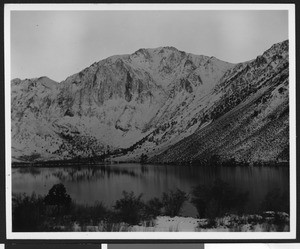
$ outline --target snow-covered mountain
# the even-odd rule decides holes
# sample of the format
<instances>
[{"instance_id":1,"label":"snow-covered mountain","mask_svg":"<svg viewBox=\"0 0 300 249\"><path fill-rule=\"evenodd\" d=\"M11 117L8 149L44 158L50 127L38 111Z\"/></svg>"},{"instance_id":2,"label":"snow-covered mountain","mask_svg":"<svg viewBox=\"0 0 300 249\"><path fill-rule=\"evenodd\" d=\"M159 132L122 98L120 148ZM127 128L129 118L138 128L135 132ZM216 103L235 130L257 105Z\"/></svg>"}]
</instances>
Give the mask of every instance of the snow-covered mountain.
<instances>
[{"instance_id":1,"label":"snow-covered mountain","mask_svg":"<svg viewBox=\"0 0 300 249\"><path fill-rule=\"evenodd\" d=\"M288 41L274 45L262 55L249 62L239 64L229 70L223 77L211 93L207 98L207 104L198 113L196 118L197 126L197 130L190 136L180 141L163 152L153 158L154 161L165 162L194 162L203 163L219 161L258 162L285 161L289 160L289 71L288 48Z\"/></svg>"},{"instance_id":2,"label":"snow-covered mountain","mask_svg":"<svg viewBox=\"0 0 300 249\"><path fill-rule=\"evenodd\" d=\"M288 41L274 45L262 55L251 61L235 65L211 57L194 55L180 51L173 47L162 47L154 49L141 49L130 55L113 56L93 64L89 67L59 83L53 81L46 77L25 80L15 79L11 82L12 98L12 151L13 161L29 161L67 159L83 157L97 157L109 152L117 160L140 160L141 154L145 154L154 162L188 162L206 159L213 155L217 155L223 159L234 158L238 160L256 161L278 159L288 148Z\"/></svg>"}]
</instances>

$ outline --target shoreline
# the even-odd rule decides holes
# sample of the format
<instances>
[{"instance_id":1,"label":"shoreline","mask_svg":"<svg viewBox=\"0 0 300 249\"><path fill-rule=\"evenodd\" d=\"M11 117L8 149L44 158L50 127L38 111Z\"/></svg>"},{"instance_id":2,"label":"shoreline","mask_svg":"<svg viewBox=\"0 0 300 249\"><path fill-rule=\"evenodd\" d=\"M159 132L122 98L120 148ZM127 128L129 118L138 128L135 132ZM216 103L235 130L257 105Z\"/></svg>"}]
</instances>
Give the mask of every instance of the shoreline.
<instances>
[{"instance_id":1,"label":"shoreline","mask_svg":"<svg viewBox=\"0 0 300 249\"><path fill-rule=\"evenodd\" d=\"M173 162L167 162L169 163L161 162L156 162L142 163L134 161L117 161L107 162L95 161L97 160L92 161L89 159L81 159L79 160L69 159L67 160L51 160L47 161L25 162L12 162L11 165L12 168L29 167L70 167L74 166L74 167L78 166L82 167L91 166L109 166L123 164L139 164L144 166L159 165L164 165L188 167L188 166L207 167L284 167L288 167L290 164L290 162L275 162L277 161L266 162L238 163L229 164L227 161L213 164L214 163L205 163Z\"/></svg>"}]
</instances>

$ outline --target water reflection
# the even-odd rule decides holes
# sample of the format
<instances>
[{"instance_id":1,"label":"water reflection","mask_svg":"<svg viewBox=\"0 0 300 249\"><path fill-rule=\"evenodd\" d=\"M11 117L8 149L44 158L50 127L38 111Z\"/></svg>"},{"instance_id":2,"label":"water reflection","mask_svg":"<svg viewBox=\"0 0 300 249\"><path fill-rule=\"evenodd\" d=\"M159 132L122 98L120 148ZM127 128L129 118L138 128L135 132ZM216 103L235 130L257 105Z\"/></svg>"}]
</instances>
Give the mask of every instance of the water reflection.
<instances>
[{"instance_id":1,"label":"water reflection","mask_svg":"<svg viewBox=\"0 0 300 249\"><path fill-rule=\"evenodd\" d=\"M100 178L108 177L108 178L112 175L121 175L133 177L141 177L141 174L139 174L132 170L129 170L125 168L113 167L106 165L101 165L103 166L98 166L90 167L92 166L82 167L77 167L71 168L73 167L63 168L57 168L56 167L57 171L52 172L52 175L57 178L61 181L65 182L72 181L70 182L77 181L75 182L87 181L91 181L96 180Z\"/></svg>"},{"instance_id":2,"label":"water reflection","mask_svg":"<svg viewBox=\"0 0 300 249\"><path fill-rule=\"evenodd\" d=\"M39 168L33 167L23 167L18 169L19 173L24 174L28 174L26 173L33 175L33 176L41 174L41 170Z\"/></svg>"},{"instance_id":3,"label":"water reflection","mask_svg":"<svg viewBox=\"0 0 300 249\"><path fill-rule=\"evenodd\" d=\"M67 191L76 202L84 204L93 204L97 201L102 201L108 206L113 205L116 200L120 199L123 191L132 191L138 194L143 193L143 199L146 200L155 197L161 197L162 193L178 188L190 194L192 188L200 184L209 186L217 179L227 182L232 186L240 191L249 193L249 200L245 208L247 211L254 212L259 209L264 198L267 193L276 187L283 192L289 190L289 172L288 167L209 167L158 165L120 164L118 165L111 165L64 167L56 168L52 167L36 168L13 168L12 172L13 192L18 193L24 192L30 194L34 191L38 194L45 195L52 186L57 183L63 183L66 187ZM186 203L184 209L184 215L196 215L196 210L190 203Z\"/></svg>"}]
</instances>

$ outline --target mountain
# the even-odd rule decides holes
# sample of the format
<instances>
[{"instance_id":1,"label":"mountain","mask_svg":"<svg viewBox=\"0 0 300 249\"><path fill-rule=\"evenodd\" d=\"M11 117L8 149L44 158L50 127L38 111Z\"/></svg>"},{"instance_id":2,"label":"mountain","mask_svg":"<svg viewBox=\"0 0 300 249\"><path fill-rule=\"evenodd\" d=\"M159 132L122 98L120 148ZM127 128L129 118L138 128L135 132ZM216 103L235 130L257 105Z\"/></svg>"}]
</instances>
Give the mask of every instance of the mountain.
<instances>
[{"instance_id":1,"label":"mountain","mask_svg":"<svg viewBox=\"0 0 300 249\"><path fill-rule=\"evenodd\" d=\"M182 52L173 47L162 47L154 49L141 49L130 55L117 55L98 62L58 83L46 77L25 80L15 79L11 81L12 99L11 109L12 125L12 153L13 161L59 160L76 158L97 157L109 154L116 160L129 161L139 161L142 154L146 154L151 162L180 163L206 161L217 156L219 160L233 159L250 162L261 161L286 160L288 148L288 41L274 45L262 55L251 61L237 64L233 64L210 57Z\"/></svg>"},{"instance_id":2,"label":"mountain","mask_svg":"<svg viewBox=\"0 0 300 249\"><path fill-rule=\"evenodd\" d=\"M208 105L199 112L197 118L198 128L192 135L178 142L159 155L156 155L153 161L168 163L175 162L202 162L206 163L218 160L222 161L230 160L230 162L266 162L285 161L289 160L289 97L288 99L289 82L288 41L273 46L262 55L257 57L255 60L237 65L228 71L222 78L209 97L209 101L213 100L212 106Z\"/></svg>"}]
</instances>

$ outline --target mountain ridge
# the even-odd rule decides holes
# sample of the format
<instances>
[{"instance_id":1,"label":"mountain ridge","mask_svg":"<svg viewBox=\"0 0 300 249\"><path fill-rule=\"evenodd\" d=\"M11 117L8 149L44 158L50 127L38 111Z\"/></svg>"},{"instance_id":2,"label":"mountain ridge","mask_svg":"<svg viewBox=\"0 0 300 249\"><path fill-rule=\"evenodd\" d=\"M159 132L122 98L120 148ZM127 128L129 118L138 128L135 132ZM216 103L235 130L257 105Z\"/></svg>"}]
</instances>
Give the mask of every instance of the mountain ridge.
<instances>
[{"instance_id":1,"label":"mountain ridge","mask_svg":"<svg viewBox=\"0 0 300 249\"><path fill-rule=\"evenodd\" d=\"M246 62L234 64L221 61L213 57L189 54L172 47L149 49L140 49L129 55L112 56L95 63L88 67L58 83L46 77L22 80L18 79L12 80L12 154L15 161L63 160L75 158L98 157L110 153L117 160L139 161L141 154L148 154L151 162L176 163L169 160L167 156L175 157L170 152L170 148L182 147L181 143L186 143L189 137L199 137L202 128L214 127L216 120L248 99L248 95L256 92L256 88L262 89L261 85L270 84L273 92L276 84L284 89L284 95L276 96L288 100L288 73L286 72L288 64L288 40L273 46L255 59ZM234 158L239 161L243 157L241 153L223 153L215 151L222 158ZM189 156L187 152L185 160L178 158L177 162L188 162L200 160L204 156ZM250 161L260 161L256 156L249 156L244 159ZM283 76L277 83L270 82L277 75ZM264 157L268 160L277 160L278 157ZM217 147L213 142L210 151ZM282 101L278 105L287 106ZM247 110L254 109L251 104ZM287 127L283 120L281 126ZM285 145L287 139L281 138ZM235 95L238 100L231 99ZM168 156L163 155L168 151ZM268 87L265 91L271 91ZM235 89L230 89L235 85ZM223 111L222 106L226 107Z\"/></svg>"}]
</instances>

